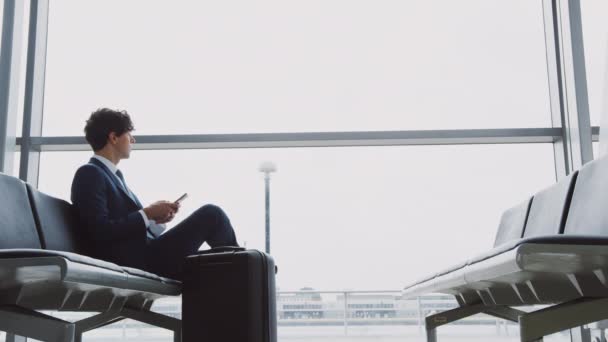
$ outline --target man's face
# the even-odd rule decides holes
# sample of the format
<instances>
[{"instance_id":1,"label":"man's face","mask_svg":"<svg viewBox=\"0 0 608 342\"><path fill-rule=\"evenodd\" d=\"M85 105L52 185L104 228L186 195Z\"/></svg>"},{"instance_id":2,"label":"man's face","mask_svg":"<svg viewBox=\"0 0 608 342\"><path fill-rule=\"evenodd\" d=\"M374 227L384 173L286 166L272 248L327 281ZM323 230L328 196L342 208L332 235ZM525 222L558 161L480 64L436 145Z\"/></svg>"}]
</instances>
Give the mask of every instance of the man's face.
<instances>
[{"instance_id":1,"label":"man's face","mask_svg":"<svg viewBox=\"0 0 608 342\"><path fill-rule=\"evenodd\" d=\"M117 137L116 138L116 142L115 147L121 159L128 159L130 156L131 149L131 145L135 143L135 140L131 134L131 132L127 132Z\"/></svg>"}]
</instances>

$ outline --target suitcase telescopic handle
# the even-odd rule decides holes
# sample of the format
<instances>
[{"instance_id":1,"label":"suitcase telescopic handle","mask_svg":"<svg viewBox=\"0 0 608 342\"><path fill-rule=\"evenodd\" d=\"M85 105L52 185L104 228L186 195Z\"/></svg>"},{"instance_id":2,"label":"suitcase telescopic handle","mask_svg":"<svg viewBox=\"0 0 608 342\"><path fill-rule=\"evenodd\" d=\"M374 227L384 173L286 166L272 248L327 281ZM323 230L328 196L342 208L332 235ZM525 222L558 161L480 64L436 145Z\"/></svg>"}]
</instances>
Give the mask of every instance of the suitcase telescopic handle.
<instances>
[{"instance_id":1,"label":"suitcase telescopic handle","mask_svg":"<svg viewBox=\"0 0 608 342\"><path fill-rule=\"evenodd\" d=\"M216 253L233 252L244 251L247 249L243 247L229 246L219 246L203 251L199 251L198 254L209 254Z\"/></svg>"}]
</instances>

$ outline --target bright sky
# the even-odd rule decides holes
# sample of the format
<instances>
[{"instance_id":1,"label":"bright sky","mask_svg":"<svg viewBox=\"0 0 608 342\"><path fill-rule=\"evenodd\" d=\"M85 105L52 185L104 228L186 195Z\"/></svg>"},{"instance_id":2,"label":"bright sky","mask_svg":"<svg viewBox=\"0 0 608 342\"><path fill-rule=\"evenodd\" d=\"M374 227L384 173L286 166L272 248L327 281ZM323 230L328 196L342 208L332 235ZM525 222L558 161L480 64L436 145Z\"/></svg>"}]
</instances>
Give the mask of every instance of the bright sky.
<instances>
[{"instance_id":1,"label":"bright sky","mask_svg":"<svg viewBox=\"0 0 608 342\"><path fill-rule=\"evenodd\" d=\"M81 135L84 121L93 109L106 106L128 110L133 116L138 134L173 134L538 127L550 127L541 1L519 0L411 0L342 0L108 1L51 0L44 126L44 135ZM256 170L261 162L271 159L280 169L272 178L272 252L279 266L278 286L284 291L309 286L318 289L394 289L491 247L501 213L554 181L552 145L514 145L265 149L164 151L135 151L131 159L120 164L132 189L146 202L176 198L185 191L191 193L178 220L208 201L223 206L233 220L241 242L252 248L263 249L264 212L262 175ZM602 0L583 0L583 11L592 122L598 125L605 83L608 28L603 17L608 5ZM74 170L88 159L91 153L43 153L40 178L40 190L67 199Z\"/></svg>"}]
</instances>

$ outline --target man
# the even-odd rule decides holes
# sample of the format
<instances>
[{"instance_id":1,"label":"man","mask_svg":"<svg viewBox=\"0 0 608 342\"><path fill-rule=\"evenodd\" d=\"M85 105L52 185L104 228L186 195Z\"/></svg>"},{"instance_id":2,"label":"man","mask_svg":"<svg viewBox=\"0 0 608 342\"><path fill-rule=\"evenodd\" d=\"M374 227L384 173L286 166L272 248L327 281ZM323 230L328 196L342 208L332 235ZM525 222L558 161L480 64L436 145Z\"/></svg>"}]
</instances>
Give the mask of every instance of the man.
<instances>
[{"instance_id":1,"label":"man","mask_svg":"<svg viewBox=\"0 0 608 342\"><path fill-rule=\"evenodd\" d=\"M135 194L130 191L121 171L116 168L121 160L129 158L132 144L136 142L131 133L134 128L130 117L126 111L119 111L103 108L92 113L84 129L87 141L95 153L88 163L79 168L74 177L71 190L71 199L81 224L86 231L93 248L94 257L109 261L124 266L139 268L168 278L181 279L182 265L185 257L195 253L205 241L212 247L221 246L238 246L235 233L226 214L219 207L212 205L206 205L200 208L183 221L162 235L164 224L171 221L180 208L179 202L159 201L144 208Z\"/></svg>"}]
</instances>

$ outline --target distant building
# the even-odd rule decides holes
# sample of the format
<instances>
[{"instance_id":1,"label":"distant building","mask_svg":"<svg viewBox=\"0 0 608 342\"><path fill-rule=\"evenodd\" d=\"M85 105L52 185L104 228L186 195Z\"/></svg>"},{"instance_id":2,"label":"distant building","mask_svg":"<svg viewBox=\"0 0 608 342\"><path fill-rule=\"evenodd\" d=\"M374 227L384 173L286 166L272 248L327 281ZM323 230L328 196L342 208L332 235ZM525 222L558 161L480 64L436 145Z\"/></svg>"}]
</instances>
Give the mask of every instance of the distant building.
<instances>
[{"instance_id":1,"label":"distant building","mask_svg":"<svg viewBox=\"0 0 608 342\"><path fill-rule=\"evenodd\" d=\"M301 288L302 292L278 294L277 297L277 310L279 319L300 319L323 318L324 308L321 295L316 292L306 292L314 290L311 288Z\"/></svg>"},{"instance_id":2,"label":"distant building","mask_svg":"<svg viewBox=\"0 0 608 342\"><path fill-rule=\"evenodd\" d=\"M397 302L398 296L390 294L348 294L346 304L349 318L393 318L397 317ZM338 306L344 307L345 296L340 294L337 298Z\"/></svg>"}]
</instances>

